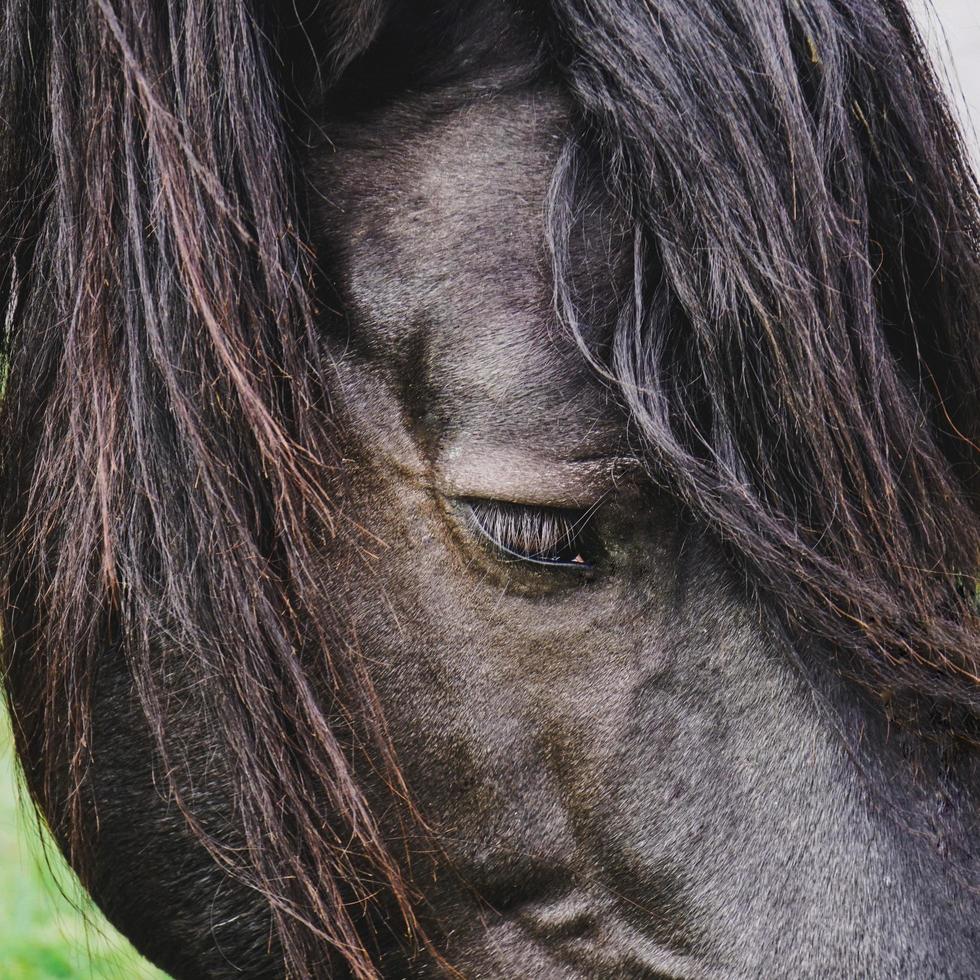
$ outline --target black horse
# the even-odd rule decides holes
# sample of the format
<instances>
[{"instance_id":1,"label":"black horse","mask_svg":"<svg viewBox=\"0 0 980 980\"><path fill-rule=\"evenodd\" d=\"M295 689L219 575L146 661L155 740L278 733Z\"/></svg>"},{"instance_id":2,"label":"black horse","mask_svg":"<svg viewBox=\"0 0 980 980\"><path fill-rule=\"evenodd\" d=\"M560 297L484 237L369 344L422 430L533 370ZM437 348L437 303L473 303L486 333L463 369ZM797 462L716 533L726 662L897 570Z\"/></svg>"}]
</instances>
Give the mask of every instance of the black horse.
<instances>
[{"instance_id":1,"label":"black horse","mask_svg":"<svg viewBox=\"0 0 980 980\"><path fill-rule=\"evenodd\" d=\"M150 958L177 977L975 977L980 953L978 449L980 426L980 207L960 140L903 0L5 0L2 24L0 182L5 384L0 435L2 629L6 688L27 785L59 843L106 914Z\"/></svg>"}]
</instances>

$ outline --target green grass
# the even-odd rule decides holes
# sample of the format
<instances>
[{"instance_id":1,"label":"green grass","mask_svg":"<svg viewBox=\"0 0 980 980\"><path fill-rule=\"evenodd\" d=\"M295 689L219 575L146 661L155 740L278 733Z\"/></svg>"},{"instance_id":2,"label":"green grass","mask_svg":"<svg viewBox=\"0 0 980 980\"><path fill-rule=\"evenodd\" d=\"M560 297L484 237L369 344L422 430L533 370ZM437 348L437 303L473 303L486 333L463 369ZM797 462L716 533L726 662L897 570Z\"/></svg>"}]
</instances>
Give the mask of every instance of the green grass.
<instances>
[{"instance_id":1,"label":"green grass","mask_svg":"<svg viewBox=\"0 0 980 980\"><path fill-rule=\"evenodd\" d=\"M32 814L18 792L8 724L5 714L0 710L0 979L14 980L166 980L166 976L143 960L84 897L66 865L52 846L43 851Z\"/></svg>"}]
</instances>

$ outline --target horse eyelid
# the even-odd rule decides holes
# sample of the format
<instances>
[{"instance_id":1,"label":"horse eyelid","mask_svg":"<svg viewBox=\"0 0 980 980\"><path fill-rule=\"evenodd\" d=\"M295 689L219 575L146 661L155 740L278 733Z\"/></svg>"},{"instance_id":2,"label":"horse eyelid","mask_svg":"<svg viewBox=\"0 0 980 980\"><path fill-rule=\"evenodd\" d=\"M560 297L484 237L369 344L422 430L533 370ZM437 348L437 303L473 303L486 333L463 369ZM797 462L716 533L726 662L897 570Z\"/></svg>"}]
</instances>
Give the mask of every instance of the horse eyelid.
<instances>
[{"instance_id":1,"label":"horse eyelid","mask_svg":"<svg viewBox=\"0 0 980 980\"><path fill-rule=\"evenodd\" d=\"M482 499L464 501L471 527L500 553L522 562L545 567L590 571L594 565L581 551L587 550L579 542L592 511L568 511ZM566 556L560 554L564 549Z\"/></svg>"}]
</instances>

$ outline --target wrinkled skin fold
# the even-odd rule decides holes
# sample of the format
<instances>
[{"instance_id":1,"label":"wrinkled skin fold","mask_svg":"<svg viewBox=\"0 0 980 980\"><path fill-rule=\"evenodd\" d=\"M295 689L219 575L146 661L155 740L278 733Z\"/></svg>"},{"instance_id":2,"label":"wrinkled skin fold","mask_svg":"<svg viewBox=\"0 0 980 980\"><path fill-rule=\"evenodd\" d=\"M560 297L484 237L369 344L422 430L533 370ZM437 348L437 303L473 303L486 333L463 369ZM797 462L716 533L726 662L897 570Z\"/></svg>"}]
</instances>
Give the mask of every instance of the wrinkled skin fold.
<instances>
[{"instance_id":1,"label":"wrinkled skin fold","mask_svg":"<svg viewBox=\"0 0 980 980\"><path fill-rule=\"evenodd\" d=\"M2 412L4 678L27 784L56 838L107 915L147 956L177 978L272 977L672 978L971 977L980 954L977 620L971 597L980 542L975 496L980 292L977 191L902 4L852 0L538 3L392 4L358 0L301 10L185 2L143 16L118 4L58 1L36 13L12 12L5 26L6 118L22 120L23 146L4 143L7 392Z\"/></svg>"}]
</instances>

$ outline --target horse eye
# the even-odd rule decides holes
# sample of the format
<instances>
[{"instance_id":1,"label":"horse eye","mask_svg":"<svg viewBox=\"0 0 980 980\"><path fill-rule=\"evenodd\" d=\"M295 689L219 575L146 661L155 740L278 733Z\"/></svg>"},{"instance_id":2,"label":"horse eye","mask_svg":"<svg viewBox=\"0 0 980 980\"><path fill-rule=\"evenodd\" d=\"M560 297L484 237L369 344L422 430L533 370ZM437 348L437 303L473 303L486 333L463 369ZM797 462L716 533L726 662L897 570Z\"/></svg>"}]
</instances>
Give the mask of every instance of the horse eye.
<instances>
[{"instance_id":1,"label":"horse eye","mask_svg":"<svg viewBox=\"0 0 980 980\"><path fill-rule=\"evenodd\" d=\"M589 541L588 526L592 511L538 507L487 500L470 500L465 502L470 523L475 531L490 543L503 559L510 559L537 565L581 571L590 571L593 567L595 549Z\"/></svg>"}]
</instances>

